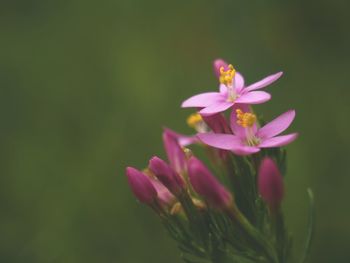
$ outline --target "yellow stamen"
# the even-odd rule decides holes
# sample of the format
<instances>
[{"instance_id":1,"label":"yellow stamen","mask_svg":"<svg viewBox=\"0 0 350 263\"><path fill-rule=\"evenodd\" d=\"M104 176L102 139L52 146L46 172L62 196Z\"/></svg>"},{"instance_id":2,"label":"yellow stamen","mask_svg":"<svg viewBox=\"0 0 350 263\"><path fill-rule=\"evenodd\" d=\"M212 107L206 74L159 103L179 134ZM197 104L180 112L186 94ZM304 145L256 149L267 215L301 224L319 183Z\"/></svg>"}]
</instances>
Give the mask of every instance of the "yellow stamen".
<instances>
[{"instance_id":1,"label":"yellow stamen","mask_svg":"<svg viewBox=\"0 0 350 263\"><path fill-rule=\"evenodd\" d=\"M190 127L195 129L199 123L201 123L203 120L200 114L198 113L194 113L190 115L187 119L187 123Z\"/></svg>"},{"instance_id":2,"label":"yellow stamen","mask_svg":"<svg viewBox=\"0 0 350 263\"><path fill-rule=\"evenodd\" d=\"M220 75L219 79L220 83L225 84L227 86L233 85L232 84L232 82L235 75L236 71L232 65L228 65L228 69L225 71L224 67L221 67L220 70Z\"/></svg>"},{"instance_id":3,"label":"yellow stamen","mask_svg":"<svg viewBox=\"0 0 350 263\"><path fill-rule=\"evenodd\" d=\"M248 112L246 112L244 113L241 109L237 109L236 112L237 120L237 124L245 128L250 127L252 127L255 123L257 119L256 115L252 113Z\"/></svg>"}]
</instances>

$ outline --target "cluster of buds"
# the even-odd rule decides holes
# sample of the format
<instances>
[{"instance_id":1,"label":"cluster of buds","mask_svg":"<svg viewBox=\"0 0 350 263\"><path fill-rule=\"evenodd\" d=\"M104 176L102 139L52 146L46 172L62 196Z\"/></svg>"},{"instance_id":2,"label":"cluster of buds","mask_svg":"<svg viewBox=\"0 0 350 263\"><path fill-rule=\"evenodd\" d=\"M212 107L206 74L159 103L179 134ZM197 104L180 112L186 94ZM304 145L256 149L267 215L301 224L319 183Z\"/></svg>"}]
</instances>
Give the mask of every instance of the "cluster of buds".
<instances>
[{"instance_id":1,"label":"cluster of buds","mask_svg":"<svg viewBox=\"0 0 350 263\"><path fill-rule=\"evenodd\" d=\"M231 65L219 59L214 62L214 72L219 82L219 91L202 93L189 98L182 103L182 107L193 107L198 111L191 114L186 123L197 132L193 135L184 135L166 128L163 133L163 140L167 161L155 156L150 159L148 167L141 171L131 167L126 168L126 174L133 193L140 202L150 206L159 216L171 235L179 243L185 262L192 262L189 258L196 258L197 262L286 262L290 245L290 238L284 225L281 204L284 194L283 175L285 171L285 150L281 148L296 139L297 134L278 135L290 126L295 116L295 110L289 110L268 123L261 125L262 121L252 110L252 105L268 101L271 97L269 93L259 90L273 83L282 76L282 72L271 75L253 84L246 86L242 75ZM205 165L189 148L194 144L199 145L207 155L210 166ZM226 116L223 111L231 111Z\"/></svg>"}]
</instances>

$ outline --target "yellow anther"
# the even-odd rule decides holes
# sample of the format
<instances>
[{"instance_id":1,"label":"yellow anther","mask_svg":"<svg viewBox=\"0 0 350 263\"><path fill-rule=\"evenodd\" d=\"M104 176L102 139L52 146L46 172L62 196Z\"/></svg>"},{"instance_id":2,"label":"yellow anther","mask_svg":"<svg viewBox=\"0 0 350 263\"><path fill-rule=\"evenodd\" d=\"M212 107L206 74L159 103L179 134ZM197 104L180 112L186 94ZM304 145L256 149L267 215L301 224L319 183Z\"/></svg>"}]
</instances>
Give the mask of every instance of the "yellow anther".
<instances>
[{"instance_id":1,"label":"yellow anther","mask_svg":"<svg viewBox=\"0 0 350 263\"><path fill-rule=\"evenodd\" d=\"M194 113L190 115L187 119L187 124L192 128L196 128L197 125L203 121L203 120L200 114L198 113Z\"/></svg>"},{"instance_id":2,"label":"yellow anther","mask_svg":"<svg viewBox=\"0 0 350 263\"><path fill-rule=\"evenodd\" d=\"M220 83L225 84L227 86L231 85L236 72L236 71L232 65L228 65L228 69L225 71L224 67L221 67L220 70L220 77L219 79Z\"/></svg>"},{"instance_id":3,"label":"yellow anther","mask_svg":"<svg viewBox=\"0 0 350 263\"><path fill-rule=\"evenodd\" d=\"M250 127L252 127L255 123L257 119L255 114L249 112L245 112L245 114L241 109L237 109L236 112L237 120L237 124L245 128Z\"/></svg>"}]
</instances>

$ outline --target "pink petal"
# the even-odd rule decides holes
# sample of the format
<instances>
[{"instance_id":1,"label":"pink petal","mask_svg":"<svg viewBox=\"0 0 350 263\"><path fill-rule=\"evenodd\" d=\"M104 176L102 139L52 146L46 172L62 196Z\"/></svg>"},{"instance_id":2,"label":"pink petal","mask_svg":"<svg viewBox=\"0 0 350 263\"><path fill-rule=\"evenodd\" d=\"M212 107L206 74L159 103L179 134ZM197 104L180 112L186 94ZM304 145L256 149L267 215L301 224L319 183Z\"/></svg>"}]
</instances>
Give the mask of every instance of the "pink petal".
<instances>
[{"instance_id":1,"label":"pink petal","mask_svg":"<svg viewBox=\"0 0 350 263\"><path fill-rule=\"evenodd\" d=\"M243 127L237 124L237 115L236 111L237 109L241 109L244 112L251 112L248 105L244 104L235 104L233 107L230 118L230 123L231 129L233 133L241 138L246 138L246 128ZM252 128L254 133L255 134L257 130L257 126L255 123Z\"/></svg>"},{"instance_id":2,"label":"pink petal","mask_svg":"<svg viewBox=\"0 0 350 263\"><path fill-rule=\"evenodd\" d=\"M258 131L257 136L263 139L272 137L279 134L288 128L294 119L295 117L295 110L290 110L282 114L264 126Z\"/></svg>"},{"instance_id":3,"label":"pink petal","mask_svg":"<svg viewBox=\"0 0 350 263\"><path fill-rule=\"evenodd\" d=\"M297 133L293 133L293 134L284 135L282 136L278 136L271 138L266 139L262 141L259 145L260 148L266 148L277 147L281 147L286 145L290 143L296 139L298 135Z\"/></svg>"},{"instance_id":4,"label":"pink petal","mask_svg":"<svg viewBox=\"0 0 350 263\"><path fill-rule=\"evenodd\" d=\"M241 92L244 86L244 79L242 75L238 72L236 72L235 76L233 82L234 80L234 87L236 92L239 93ZM220 88L220 93L226 96L227 92L227 88L226 85L222 84L220 84L219 90Z\"/></svg>"},{"instance_id":5,"label":"pink petal","mask_svg":"<svg viewBox=\"0 0 350 263\"><path fill-rule=\"evenodd\" d=\"M190 145L195 144L199 142L198 138L195 136L181 136L183 137L179 137L178 140L179 144L183 147L186 147Z\"/></svg>"},{"instance_id":6,"label":"pink petal","mask_svg":"<svg viewBox=\"0 0 350 263\"><path fill-rule=\"evenodd\" d=\"M164 128L165 131L172 136L176 138L179 144L184 147L193 144L198 143L198 137L197 139L195 135L184 135L174 131L168 128Z\"/></svg>"},{"instance_id":7,"label":"pink petal","mask_svg":"<svg viewBox=\"0 0 350 263\"><path fill-rule=\"evenodd\" d=\"M200 114L203 115L210 115L224 111L229 108L234 104L233 102L221 101L219 102L217 102L199 111Z\"/></svg>"},{"instance_id":8,"label":"pink petal","mask_svg":"<svg viewBox=\"0 0 350 263\"><path fill-rule=\"evenodd\" d=\"M245 93L235 100L236 103L253 104L259 104L267 101L270 100L271 96L269 93L262 91L253 91L251 92ZM246 90L245 88L244 90Z\"/></svg>"},{"instance_id":9,"label":"pink petal","mask_svg":"<svg viewBox=\"0 0 350 263\"><path fill-rule=\"evenodd\" d=\"M196 95L193 96L186 100L182 103L181 107L185 108L186 107L206 107L222 99L222 96L217 92L206 92L208 93L203 93Z\"/></svg>"},{"instance_id":10,"label":"pink petal","mask_svg":"<svg viewBox=\"0 0 350 263\"><path fill-rule=\"evenodd\" d=\"M220 84L219 89L221 94L227 96L227 86L224 84Z\"/></svg>"},{"instance_id":11,"label":"pink petal","mask_svg":"<svg viewBox=\"0 0 350 263\"><path fill-rule=\"evenodd\" d=\"M278 73L271 75L255 83L250 85L246 88L245 87L245 91L250 91L263 88L271 84L277 80L282 76L283 72L278 72Z\"/></svg>"},{"instance_id":12,"label":"pink petal","mask_svg":"<svg viewBox=\"0 0 350 263\"><path fill-rule=\"evenodd\" d=\"M236 145L232 150L236 155L240 155L243 156L252 154L256 153L260 151L260 148L251 146L241 145Z\"/></svg>"},{"instance_id":13,"label":"pink petal","mask_svg":"<svg viewBox=\"0 0 350 263\"><path fill-rule=\"evenodd\" d=\"M238 137L233 135L227 134L204 133L201 133L196 136L203 142L203 143L216 148L227 150L231 150L241 144L241 139Z\"/></svg>"},{"instance_id":14,"label":"pink petal","mask_svg":"<svg viewBox=\"0 0 350 263\"><path fill-rule=\"evenodd\" d=\"M237 94L238 93L243 89L244 85L244 79L242 75L238 72L236 72L234 79L234 86L236 90Z\"/></svg>"}]
</instances>

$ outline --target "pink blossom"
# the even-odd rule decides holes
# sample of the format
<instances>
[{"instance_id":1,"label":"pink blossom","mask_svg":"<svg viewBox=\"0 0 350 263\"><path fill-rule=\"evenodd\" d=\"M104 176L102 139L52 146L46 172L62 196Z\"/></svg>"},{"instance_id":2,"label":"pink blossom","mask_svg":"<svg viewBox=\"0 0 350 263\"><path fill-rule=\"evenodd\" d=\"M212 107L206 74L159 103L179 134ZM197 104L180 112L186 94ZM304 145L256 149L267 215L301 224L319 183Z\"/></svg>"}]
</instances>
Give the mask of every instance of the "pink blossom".
<instances>
[{"instance_id":1,"label":"pink blossom","mask_svg":"<svg viewBox=\"0 0 350 263\"><path fill-rule=\"evenodd\" d=\"M235 107L231 115L231 128L234 134L210 133L206 133L198 134L197 137L204 143L213 147L226 150L230 150L238 155L247 155L259 152L261 148L265 148L280 147L288 144L296 139L298 133L294 133L286 135L277 136L289 127L295 116L295 110L289 110L259 129L256 124L256 116L253 114L247 111L247 106L240 105L240 108Z\"/></svg>"},{"instance_id":2,"label":"pink blossom","mask_svg":"<svg viewBox=\"0 0 350 263\"><path fill-rule=\"evenodd\" d=\"M199 94L191 97L182 103L183 108L191 107L202 108L199 112L202 115L210 115L224 111L236 104L260 104L267 101L272 97L269 93L262 91L256 91L271 84L281 77L283 73L279 72L272 75L268 76L261 80L246 87L245 85L243 76L230 65L225 68L225 65L223 61L214 61L214 72L218 73L217 69L218 65L222 65L220 69L220 77L219 75L220 83L219 92L208 92Z\"/></svg>"}]
</instances>

